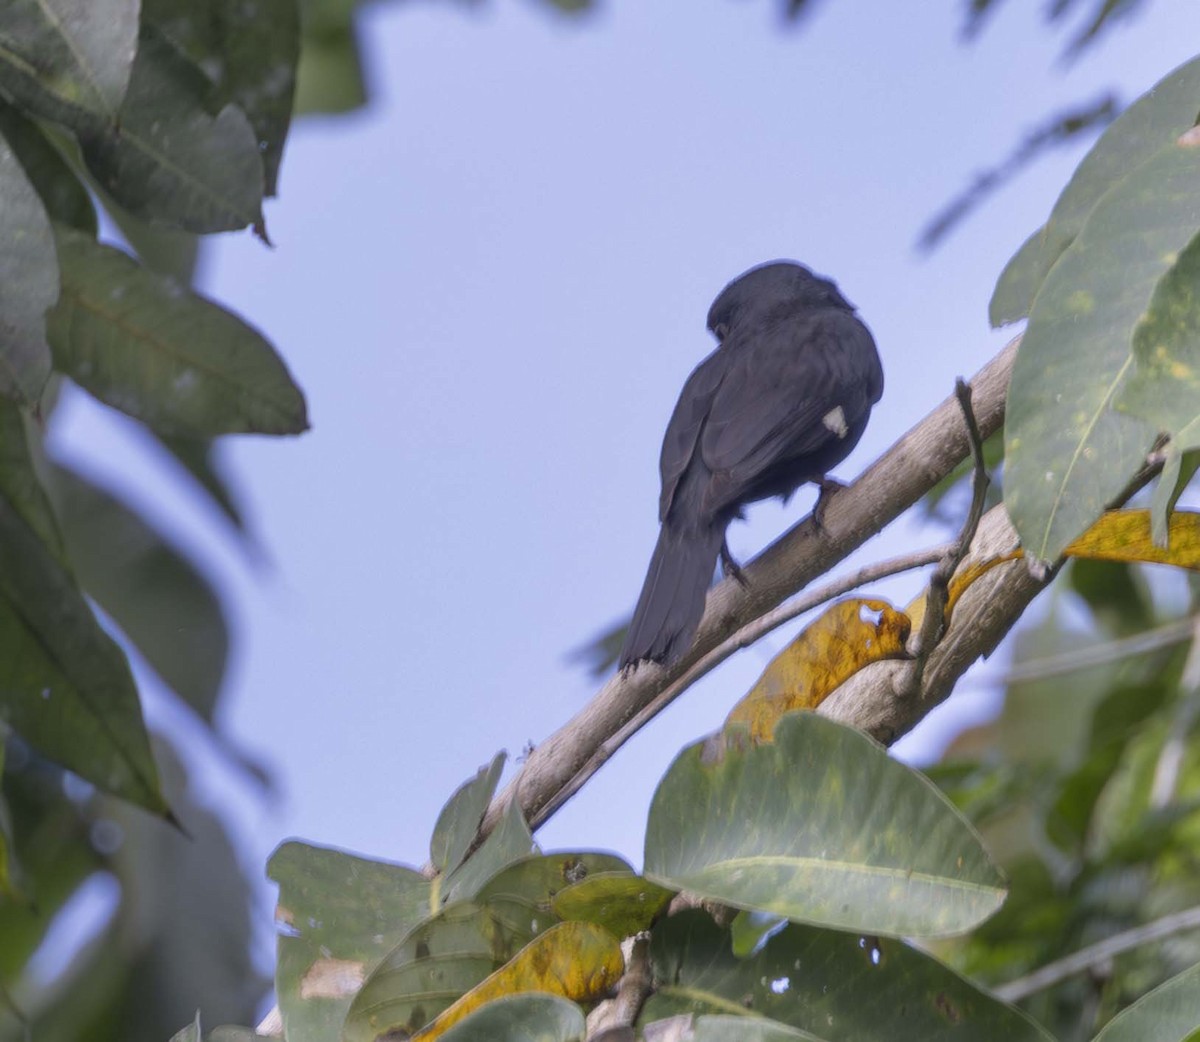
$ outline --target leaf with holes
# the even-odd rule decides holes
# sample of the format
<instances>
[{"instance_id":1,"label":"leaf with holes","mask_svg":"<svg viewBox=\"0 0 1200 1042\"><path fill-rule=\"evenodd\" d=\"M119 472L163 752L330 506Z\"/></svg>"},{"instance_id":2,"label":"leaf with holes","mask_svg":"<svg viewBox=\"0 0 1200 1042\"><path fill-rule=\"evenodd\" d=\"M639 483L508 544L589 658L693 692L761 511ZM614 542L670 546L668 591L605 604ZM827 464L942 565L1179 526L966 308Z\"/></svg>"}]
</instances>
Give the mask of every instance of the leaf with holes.
<instances>
[{"instance_id":1,"label":"leaf with holes","mask_svg":"<svg viewBox=\"0 0 1200 1042\"><path fill-rule=\"evenodd\" d=\"M364 980L403 937L430 912L431 883L410 868L290 841L277 849L268 862L267 873L280 887L276 917L280 928L277 954L276 991L288 1042L337 1042L346 1013Z\"/></svg>"},{"instance_id":2,"label":"leaf with holes","mask_svg":"<svg viewBox=\"0 0 1200 1042\"><path fill-rule=\"evenodd\" d=\"M726 724L746 724L755 739L769 740L779 719L786 713L801 709L814 709L845 680L868 664L888 658L903 657L911 626L908 616L883 600L854 598L839 602L829 607L800 633L768 666L754 686L737 704L727 717Z\"/></svg>"},{"instance_id":3,"label":"leaf with holes","mask_svg":"<svg viewBox=\"0 0 1200 1042\"><path fill-rule=\"evenodd\" d=\"M903 1019L903 1038L932 1042L1053 1042L1050 1035L1018 1010L1000 1002L931 957L897 940L866 937L792 924L775 935L755 954L745 959L734 956L728 932L717 927L705 912L692 910L661 920L652 931L650 954L657 988L643 1008L639 1024L678 1015L732 1014L745 1017L748 1024L778 1024L805 1031L821 1040L882 1039L897 1037L898 1015ZM751 1033L723 1036L757 1038Z\"/></svg>"},{"instance_id":4,"label":"leaf with holes","mask_svg":"<svg viewBox=\"0 0 1200 1042\"><path fill-rule=\"evenodd\" d=\"M350 1006L341 1035L342 1042L373 1042L380 1036L410 1037L508 962L539 933L557 923L553 916L509 922L495 910L464 902L452 905L414 927L366 978Z\"/></svg>"}]
</instances>

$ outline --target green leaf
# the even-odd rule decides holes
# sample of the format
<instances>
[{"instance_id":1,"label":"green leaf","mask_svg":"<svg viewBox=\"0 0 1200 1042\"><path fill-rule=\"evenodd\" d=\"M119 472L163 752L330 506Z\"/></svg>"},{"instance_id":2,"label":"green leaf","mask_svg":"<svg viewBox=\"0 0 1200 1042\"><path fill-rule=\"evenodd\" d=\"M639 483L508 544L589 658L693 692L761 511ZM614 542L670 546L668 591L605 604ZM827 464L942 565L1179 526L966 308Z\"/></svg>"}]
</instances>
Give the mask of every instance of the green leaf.
<instances>
[{"instance_id":1,"label":"green leaf","mask_svg":"<svg viewBox=\"0 0 1200 1042\"><path fill-rule=\"evenodd\" d=\"M112 205L107 209L123 238L144 267L159 274L170 276L182 286L193 286L200 255L200 239L197 234L140 220L118 206Z\"/></svg>"},{"instance_id":2,"label":"green leaf","mask_svg":"<svg viewBox=\"0 0 1200 1042\"><path fill-rule=\"evenodd\" d=\"M346 1042L375 1042L378 1036L409 1037L517 954L532 938L558 921L551 915L508 920L492 909L465 902L451 905L413 929L370 974L350 1006L341 1038Z\"/></svg>"},{"instance_id":3,"label":"green leaf","mask_svg":"<svg viewBox=\"0 0 1200 1042\"><path fill-rule=\"evenodd\" d=\"M1196 289L1200 271L1200 235L1190 241L1155 288L1150 303L1135 330L1133 340L1134 371L1126 381L1115 403L1117 409L1135 416L1157 431L1169 435L1169 470L1165 468L1159 484L1165 484L1166 493L1155 496L1152 517L1156 541L1166 542L1168 508L1180 477L1183 453L1200 449L1200 315L1200 297Z\"/></svg>"},{"instance_id":4,"label":"green leaf","mask_svg":"<svg viewBox=\"0 0 1200 1042\"><path fill-rule=\"evenodd\" d=\"M32 112L80 130L113 123L124 99L137 46L139 0L9 0L0 7L0 88Z\"/></svg>"},{"instance_id":5,"label":"green leaf","mask_svg":"<svg viewBox=\"0 0 1200 1042\"><path fill-rule=\"evenodd\" d=\"M268 876L281 885L276 919L280 925L277 954L276 991L288 1042L336 1042L351 1002L364 981L386 955L430 912L431 883L413 869L290 841L277 849L267 864Z\"/></svg>"},{"instance_id":6,"label":"green leaf","mask_svg":"<svg viewBox=\"0 0 1200 1042\"><path fill-rule=\"evenodd\" d=\"M565 14L577 14L589 11L595 8L592 0L543 0L543 3L550 7L554 8Z\"/></svg>"},{"instance_id":7,"label":"green leaf","mask_svg":"<svg viewBox=\"0 0 1200 1042\"><path fill-rule=\"evenodd\" d=\"M573 663L578 663L594 679L601 679L617 662L629 627L630 619L626 618L620 622L596 634L583 644L571 650L569 656Z\"/></svg>"},{"instance_id":8,"label":"green leaf","mask_svg":"<svg viewBox=\"0 0 1200 1042\"><path fill-rule=\"evenodd\" d=\"M228 630L219 599L205 578L167 538L115 496L65 467L54 467L52 474L58 513L72 562L85 589L117 624L158 675L206 721L211 724L225 671L229 640Z\"/></svg>"},{"instance_id":9,"label":"green leaf","mask_svg":"<svg viewBox=\"0 0 1200 1042\"><path fill-rule=\"evenodd\" d=\"M1152 425L1112 408L1134 366L1131 350L1139 323L1144 322L1155 290L1200 226L1200 152L1184 138L1164 149L1105 195L1079 235L1048 275L1036 302L1015 363L1009 393L1006 429L1005 503L1028 556L1052 562L1068 543L1094 522L1142 464L1155 434Z\"/></svg>"},{"instance_id":10,"label":"green leaf","mask_svg":"<svg viewBox=\"0 0 1200 1042\"><path fill-rule=\"evenodd\" d=\"M989 318L991 326L995 328L1012 323L1028 315L1045 274L1041 267L1041 257L1046 231L1044 225L1032 233L1008 262L998 280L989 303Z\"/></svg>"},{"instance_id":11,"label":"green leaf","mask_svg":"<svg viewBox=\"0 0 1200 1042\"><path fill-rule=\"evenodd\" d=\"M256 132L263 161L266 195L275 195L278 169L290 121L300 40L300 24L298 0L261 0L251 5L239 0L217 0L198 6L191 0L143 0L143 20L154 25L215 81L219 103L232 102L242 108Z\"/></svg>"},{"instance_id":12,"label":"green leaf","mask_svg":"<svg viewBox=\"0 0 1200 1042\"><path fill-rule=\"evenodd\" d=\"M1094 1042L1191 1042L1200 1030L1200 963L1179 974L1153 990L1113 1019L1095 1038Z\"/></svg>"},{"instance_id":13,"label":"green leaf","mask_svg":"<svg viewBox=\"0 0 1200 1042\"><path fill-rule=\"evenodd\" d=\"M1080 596L1092 614L1096 625L1105 636L1128 637L1151 628L1159 621L1151 590L1144 569L1125 562L1078 559L1071 560L1064 572L1068 587ZM1103 681L1105 674L1100 674L1095 679Z\"/></svg>"},{"instance_id":14,"label":"green leaf","mask_svg":"<svg viewBox=\"0 0 1200 1042\"><path fill-rule=\"evenodd\" d=\"M351 26L340 28L321 29L305 27L297 73L295 109L296 114L339 114L361 108L367 101L366 88L356 34Z\"/></svg>"},{"instance_id":15,"label":"green leaf","mask_svg":"<svg viewBox=\"0 0 1200 1042\"><path fill-rule=\"evenodd\" d=\"M473 897L473 903L490 906L505 905L522 907L526 913L538 914L550 910L555 899L566 891L591 879L609 878L618 873L631 873L630 865L616 855L594 852L558 852L550 854L531 854L514 862L490 879Z\"/></svg>"},{"instance_id":16,"label":"green leaf","mask_svg":"<svg viewBox=\"0 0 1200 1042\"><path fill-rule=\"evenodd\" d=\"M430 860L435 869L443 874L458 867L476 837L481 822L497 786L506 758L505 752L499 752L489 764L480 768L476 775L458 788L442 809L433 832L430 845Z\"/></svg>"},{"instance_id":17,"label":"green leaf","mask_svg":"<svg viewBox=\"0 0 1200 1042\"><path fill-rule=\"evenodd\" d=\"M974 1042L1052 1042L1050 1035L1019 1011L996 1000L931 957L897 940L862 937L792 924L771 938L757 954L743 960L733 956L728 932L722 930L701 910L690 910L659 921L652 933L650 954L657 986L639 1018L641 1024L676 1015L727 1014L746 1018L746 1024L782 1024L832 1041L894 1038L901 1023L904 1038L935 1042L969 1039Z\"/></svg>"},{"instance_id":18,"label":"green leaf","mask_svg":"<svg viewBox=\"0 0 1200 1042\"><path fill-rule=\"evenodd\" d=\"M1051 269L1079 234L1102 197L1134 169L1195 124L1200 113L1200 58L1191 60L1170 73L1117 118L1084 158L1059 198L1044 229L1034 235L1041 241L1035 263L1031 255L1033 238L1024 245L1009 262L1001 276L991 306L992 325L1006 324L1029 314L1038 293Z\"/></svg>"},{"instance_id":19,"label":"green leaf","mask_svg":"<svg viewBox=\"0 0 1200 1042\"><path fill-rule=\"evenodd\" d=\"M538 993L527 993L507 996L486 1004L440 1036L440 1042L584 1042L586 1026L582 1011L573 1003L553 995Z\"/></svg>"},{"instance_id":20,"label":"green leaf","mask_svg":"<svg viewBox=\"0 0 1200 1042\"><path fill-rule=\"evenodd\" d=\"M60 562L66 562L65 551L60 530L53 506L38 477L35 467L25 419L20 409L12 403L0 399L0 501L7 501L8 507L15 511L36 536Z\"/></svg>"},{"instance_id":21,"label":"green leaf","mask_svg":"<svg viewBox=\"0 0 1200 1042\"><path fill-rule=\"evenodd\" d=\"M255 964L258 911L235 845L219 812L203 804L210 800L204 785L191 784L177 750L164 740L155 742L174 807L191 835L168 829L132 808L105 801L92 808L98 820L112 820L124 840L119 855L109 859L109 870L115 873L124 899L115 937L79 975L86 986L113 961L123 970L118 980L119 1040L164 1038L166 1027L150 1034L149 1025L162 1022L163 1011L187 1010L192 1002L201 1002L210 1020L250 1021L269 984ZM98 1030L75 1032L47 1030L44 1035L35 1030L35 1037L99 1040L110 1036ZM140 944L125 955L116 937L126 936L136 922ZM145 996L154 996L155 1002L142 1002Z\"/></svg>"},{"instance_id":22,"label":"green leaf","mask_svg":"<svg viewBox=\"0 0 1200 1042\"><path fill-rule=\"evenodd\" d=\"M88 826L75 804L62 798L63 771L32 753L19 737L11 736L8 743L8 761L4 778L5 798L12 817L15 835L20 837L21 879L29 891L28 900L8 901L0 899L0 935L5 941L0 947L0 981L17 979L47 934L56 917L88 877L106 866L89 841Z\"/></svg>"},{"instance_id":23,"label":"green leaf","mask_svg":"<svg viewBox=\"0 0 1200 1042\"><path fill-rule=\"evenodd\" d=\"M223 474L220 464L218 447L212 440L181 435L165 435L152 431L154 436L179 465L183 467L206 493L217 507L237 529L244 531L245 525L239 506Z\"/></svg>"},{"instance_id":24,"label":"green leaf","mask_svg":"<svg viewBox=\"0 0 1200 1042\"><path fill-rule=\"evenodd\" d=\"M4 984L0 979L0 1010L13 1018L24 1033L29 1037L30 1028L26 1017Z\"/></svg>"},{"instance_id":25,"label":"green leaf","mask_svg":"<svg viewBox=\"0 0 1200 1042\"><path fill-rule=\"evenodd\" d=\"M5 244L0 253L0 327L5 333L0 339L0 394L28 404L36 402L49 376L51 359L46 334L46 311L59 296L58 266L51 226L42 202L5 138L0 137L0 240Z\"/></svg>"},{"instance_id":26,"label":"green leaf","mask_svg":"<svg viewBox=\"0 0 1200 1042\"><path fill-rule=\"evenodd\" d=\"M100 399L164 433L206 436L229 432L298 433L308 427L304 399L278 355L262 335L230 313L165 277L149 273L121 251L100 245L72 230L58 227L58 247L63 273L63 295L49 316L49 334L57 368Z\"/></svg>"},{"instance_id":27,"label":"green leaf","mask_svg":"<svg viewBox=\"0 0 1200 1042\"><path fill-rule=\"evenodd\" d=\"M17 869L13 841L12 819L3 791L4 763L8 738L8 730L0 726L0 898L9 901L19 900L20 896L15 880Z\"/></svg>"},{"instance_id":28,"label":"green leaf","mask_svg":"<svg viewBox=\"0 0 1200 1042\"><path fill-rule=\"evenodd\" d=\"M623 871L610 871L591 874L556 894L551 907L562 920L590 922L602 926L616 937L628 937L645 930L666 908L677 892L657 885L627 870Z\"/></svg>"},{"instance_id":29,"label":"green leaf","mask_svg":"<svg viewBox=\"0 0 1200 1042\"><path fill-rule=\"evenodd\" d=\"M735 1039L739 1042L823 1042L822 1037L774 1022L770 1023L743 1017L725 1015L721 1016L704 1016L696 1019L690 1042L728 1042Z\"/></svg>"},{"instance_id":30,"label":"green leaf","mask_svg":"<svg viewBox=\"0 0 1200 1042\"><path fill-rule=\"evenodd\" d=\"M265 195L276 196L278 174L292 113L300 48L300 20L297 0L261 0L252 7L239 0L224 0L226 65L221 97L237 104L246 114L255 131L263 168Z\"/></svg>"},{"instance_id":31,"label":"green leaf","mask_svg":"<svg viewBox=\"0 0 1200 1042\"><path fill-rule=\"evenodd\" d=\"M0 646L6 649L0 664L0 717L38 751L101 788L159 814L167 812L132 676L122 652L102 630L64 565L26 521L22 510L8 498L8 490L28 480L20 474L3 479L0 495ZM12 460L5 454L0 463L10 467Z\"/></svg>"},{"instance_id":32,"label":"green leaf","mask_svg":"<svg viewBox=\"0 0 1200 1042\"><path fill-rule=\"evenodd\" d=\"M922 774L890 758L883 748L859 732L802 711L783 717L770 744L754 745L743 729L729 730L686 748L671 766L654 795L647 828L644 875L652 881L738 907L766 912L795 920L878 934L936 936L964 931L990 916L1004 900L1003 882L970 824Z\"/></svg>"},{"instance_id":33,"label":"green leaf","mask_svg":"<svg viewBox=\"0 0 1200 1042\"><path fill-rule=\"evenodd\" d=\"M1170 514L1174 511L1178 499L1200 468L1200 451L1181 451L1177 444L1169 444L1166 448L1163 469L1155 485L1150 505L1152 538L1156 546L1166 548L1168 544L1168 527Z\"/></svg>"},{"instance_id":34,"label":"green leaf","mask_svg":"<svg viewBox=\"0 0 1200 1042\"><path fill-rule=\"evenodd\" d=\"M200 1013L197 1009L192 1023L183 1028L172 1037L171 1042L202 1042L201 1023Z\"/></svg>"},{"instance_id":35,"label":"green leaf","mask_svg":"<svg viewBox=\"0 0 1200 1042\"><path fill-rule=\"evenodd\" d=\"M532 835L517 802L513 800L508 803L497 825L480 846L462 865L448 875L444 889L443 904L473 899L484 885L515 862L524 858L536 850Z\"/></svg>"},{"instance_id":36,"label":"green leaf","mask_svg":"<svg viewBox=\"0 0 1200 1042\"><path fill-rule=\"evenodd\" d=\"M87 190L57 148L35 124L21 116L15 108L0 101L0 133L15 154L50 218L56 222L69 225L94 236L97 230L96 212Z\"/></svg>"},{"instance_id":37,"label":"green leaf","mask_svg":"<svg viewBox=\"0 0 1200 1042\"><path fill-rule=\"evenodd\" d=\"M215 1028L208 1034L206 1042L278 1042L278 1036L261 1035L251 1028L233 1025L222 1025Z\"/></svg>"},{"instance_id":38,"label":"green leaf","mask_svg":"<svg viewBox=\"0 0 1200 1042\"><path fill-rule=\"evenodd\" d=\"M207 77L154 30L143 30L129 86L117 123L96 130L80 131L79 139L85 163L102 188L134 216L194 232L215 232L253 226L261 232L262 164L254 131L241 109L228 104L212 117L206 107L213 87Z\"/></svg>"},{"instance_id":39,"label":"green leaf","mask_svg":"<svg viewBox=\"0 0 1200 1042\"><path fill-rule=\"evenodd\" d=\"M743 910L738 912L730 925L731 943L734 954L740 958L749 957L771 935L787 923L786 919L764 913Z\"/></svg>"},{"instance_id":40,"label":"green leaf","mask_svg":"<svg viewBox=\"0 0 1200 1042\"><path fill-rule=\"evenodd\" d=\"M620 871L629 872L629 866L616 856L599 853L580 853L563 852L549 855L532 855L515 862L488 881L470 902L486 908L495 921L500 934L526 933L532 928L540 930L561 919L584 919L591 922L600 921L582 916L565 916L558 911L557 898L573 889L571 880L605 879Z\"/></svg>"}]
</instances>

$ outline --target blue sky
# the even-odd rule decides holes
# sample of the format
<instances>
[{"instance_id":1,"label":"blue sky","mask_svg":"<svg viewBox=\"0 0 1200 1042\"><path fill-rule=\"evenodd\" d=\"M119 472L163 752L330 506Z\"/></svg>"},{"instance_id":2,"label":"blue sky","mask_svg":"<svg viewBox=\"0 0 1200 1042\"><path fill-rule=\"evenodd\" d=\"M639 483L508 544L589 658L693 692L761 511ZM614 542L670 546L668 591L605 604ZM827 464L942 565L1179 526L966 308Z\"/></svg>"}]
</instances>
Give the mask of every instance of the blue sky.
<instances>
[{"instance_id":1,"label":"blue sky","mask_svg":"<svg viewBox=\"0 0 1200 1042\"><path fill-rule=\"evenodd\" d=\"M973 46L958 42L962 3L824 3L800 31L783 29L774 3L722 0L606 3L592 18L565 20L532 0L494 0L475 9L442 2L370 6L361 28L375 103L358 116L301 121L285 153L279 199L267 209L274 251L245 235L223 237L209 256L202 286L271 336L308 393L313 430L299 440L236 439L226 454L271 568L255 568L184 485L162 486L163 462L99 407L71 398L55 436L62 452L141 504L207 565L224 590L238 634L221 720L228 734L276 775L280 799L255 799L221 756L193 742L193 767L230 814L253 871L289 835L419 865L443 799L500 747L515 756L578 712L595 687L568 652L632 609L656 535L657 459L662 431L686 374L713 346L703 324L710 301L729 279L765 259L792 257L835 279L876 334L888 385L861 445L836 473L850 479L1008 339L987 329L986 302L1003 262L1047 213L1081 151L1051 155L993 198L928 259L913 249L920 227L980 169L997 161L1048 112L1115 86L1129 100L1196 51L1200 7L1162 0L1071 67L1059 61L1064 38L1042 28L1040 2L1006 3ZM691 691L633 742L539 834L545 847L611 848L639 863L646 810L655 783L681 745L714 728L796 627L744 652ZM764 503L729 534L735 555L748 558L809 509L804 492L787 507ZM977 684L952 699L904 748L919 759L962 723L988 712L987 690ZM859 562L940 540L945 533L905 522L863 548ZM187 725L148 680L151 720ZM912 577L882 588L903 599L916 587Z\"/></svg>"}]
</instances>

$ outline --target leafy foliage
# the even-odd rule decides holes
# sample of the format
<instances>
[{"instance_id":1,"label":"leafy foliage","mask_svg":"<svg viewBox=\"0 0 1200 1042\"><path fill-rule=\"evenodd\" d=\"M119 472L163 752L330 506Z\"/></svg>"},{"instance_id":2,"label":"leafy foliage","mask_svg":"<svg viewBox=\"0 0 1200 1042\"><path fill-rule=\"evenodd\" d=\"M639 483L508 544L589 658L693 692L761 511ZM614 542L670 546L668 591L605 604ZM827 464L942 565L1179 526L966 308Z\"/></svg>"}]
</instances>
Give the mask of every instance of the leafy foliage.
<instances>
[{"instance_id":1,"label":"leafy foliage","mask_svg":"<svg viewBox=\"0 0 1200 1042\"><path fill-rule=\"evenodd\" d=\"M1196 567L1197 523L1173 507L1197 464L1197 308L1200 64L1189 62L1114 121L996 284L994 322L1030 318L1013 381L1004 457L1006 503L1030 556L1051 564L1074 554L1047 619L1021 642L1026 678L1009 683L1000 719L964 735L929 780L863 737L811 713L844 678L883 658L903 658L926 605L852 600L826 612L766 672L720 733L685 749L662 779L649 817L643 873L615 855L586 851L541 854L516 801L491 816L503 755L456 791L437 822L425 871L293 842L278 849L268 869L280 890L276 986L282 1035L293 1042L586 1037L585 1017L619 984L641 990L616 1038L843 1039L869 1037L1008 1039L1179 1039L1196 1033L1197 940L1181 927L1200 906L1195 859L1200 793L1198 653L1170 643L1079 666L1080 619L1094 641L1146 637L1174 622L1160 586L1128 561ZM148 734L125 654L95 618L94 603L208 729L217 717L229 635L222 604L187 555L113 493L45 456L41 436L63 379L135 419L239 528L241 517L214 455L229 433L298 434L308 426L305 398L275 348L246 322L189 288L201 235L247 227L266 240L263 200L275 193L292 111L345 111L365 102L353 0L12 0L0 14L0 768L0 1037L163 1039L174 1010L198 993L212 1019L249 1022L263 986L251 963L244 881L220 823L191 797L178 755ZM1108 96L1048 120L932 227L931 242L988 190L1045 149L1113 120L1118 104ZM35 952L74 898L107 886L107 919L56 980L36 982L26 973ZM1139 6L1139 0L1056 1L1046 11L1053 24L1076 19L1065 52L1072 57ZM1149 514L1101 514L1140 471L1156 438L1164 471ZM121 232L127 248L98 241L98 205ZM968 34L1000 5L969 0ZM228 1025L207 1034L217 1042L265 1037ZM134 807L186 824L194 844ZM590 9L589 0L545 0L564 14ZM1110 945L1072 970L1055 960ZM991 563L956 577L950 601ZM796 19L819 5L787 0L783 12ZM175 1038L201 1042L199 1015Z\"/></svg>"},{"instance_id":2,"label":"leafy foliage","mask_svg":"<svg viewBox=\"0 0 1200 1042\"><path fill-rule=\"evenodd\" d=\"M306 426L304 397L271 344L239 318L189 290L198 233L253 226L263 235L262 198L272 193L290 117L300 34L296 0L199 4L125 0L17 0L0 11L0 512L0 747L6 747L0 813L0 1038L8 1039L24 1017L39 1037L162 1039L196 989L224 1020L248 1020L265 984L250 965L246 886L222 827L186 790L174 751L148 734L129 663L94 613L95 604L208 728L216 718L229 642L224 608L201 571L164 535L108 490L48 459L41 443L64 377L134 417L204 488L231 520L239 516L213 458L213 438L229 432L297 433ZM117 894L106 923L57 980L35 980L22 972L51 926L96 887L115 883ZM138 255L97 241L99 204ZM117 796L185 828L198 842L119 804ZM64 770L73 772L74 799L63 796Z\"/></svg>"},{"instance_id":3,"label":"leafy foliage","mask_svg":"<svg viewBox=\"0 0 1200 1042\"><path fill-rule=\"evenodd\" d=\"M1170 349L1161 343L1164 311L1174 326L1184 325L1195 301L1186 248L1200 230L1200 216L1195 209L1197 137L1191 130L1200 109L1200 63L1194 60L1173 73L1116 121L1080 166L1033 246L1028 244L1013 258L992 303L994 322L1029 314L1029 322L1013 373L1006 427L1006 506L1029 553L1052 562L1073 538L1089 527L1144 463L1156 433L1182 430L1189 420L1170 387L1186 387L1187 363L1168 368ZM1175 455L1191 447L1186 436ZM1165 509L1156 522L1162 532Z\"/></svg>"}]
</instances>

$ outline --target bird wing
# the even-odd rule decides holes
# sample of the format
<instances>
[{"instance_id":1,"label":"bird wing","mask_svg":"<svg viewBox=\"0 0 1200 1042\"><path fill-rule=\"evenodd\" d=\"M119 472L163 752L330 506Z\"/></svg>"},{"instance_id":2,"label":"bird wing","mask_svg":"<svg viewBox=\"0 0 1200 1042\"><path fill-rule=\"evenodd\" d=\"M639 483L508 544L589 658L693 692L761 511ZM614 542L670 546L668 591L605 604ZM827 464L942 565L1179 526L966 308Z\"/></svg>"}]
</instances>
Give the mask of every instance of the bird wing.
<instances>
[{"instance_id":1,"label":"bird wing","mask_svg":"<svg viewBox=\"0 0 1200 1042\"><path fill-rule=\"evenodd\" d=\"M854 425L879 396L881 381L874 343L865 326L850 312L826 311L808 318L748 332L745 346L730 344L732 359L715 396L700 440L701 457L714 475L706 503L715 512L735 501L767 471L789 460L798 461L841 440L837 424ZM840 407L842 415L830 414Z\"/></svg>"},{"instance_id":2,"label":"bird wing","mask_svg":"<svg viewBox=\"0 0 1200 1042\"><path fill-rule=\"evenodd\" d=\"M660 467L662 486L659 511L660 522L665 519L673 501L680 478L697 451L701 433L724 375L729 357L718 348L698 365L685 382L665 432L660 458Z\"/></svg>"}]
</instances>

